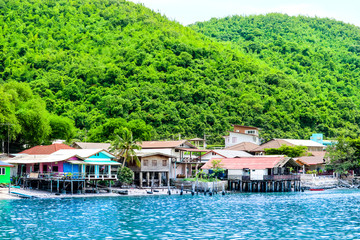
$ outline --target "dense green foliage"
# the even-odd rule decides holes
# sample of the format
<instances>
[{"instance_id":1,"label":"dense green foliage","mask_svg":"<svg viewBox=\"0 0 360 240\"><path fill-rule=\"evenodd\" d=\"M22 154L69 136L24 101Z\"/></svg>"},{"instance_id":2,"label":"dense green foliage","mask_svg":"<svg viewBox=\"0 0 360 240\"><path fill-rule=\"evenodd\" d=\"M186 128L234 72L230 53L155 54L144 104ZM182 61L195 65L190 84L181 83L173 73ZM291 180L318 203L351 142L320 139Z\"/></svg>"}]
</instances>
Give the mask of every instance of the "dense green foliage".
<instances>
[{"instance_id":1,"label":"dense green foliage","mask_svg":"<svg viewBox=\"0 0 360 240\"><path fill-rule=\"evenodd\" d=\"M244 18L238 17L198 24L195 29L213 37L238 43L240 47L231 43L220 43L151 11L143 6L121 0L1 0L0 8L0 82L28 82L34 93L40 95L45 102L48 111L58 116L39 123L46 125L41 133L32 132L37 130L27 126L24 119L35 119L34 108L44 109L45 105L40 101L24 104L24 110L20 109L16 120L30 131L21 133L20 127L13 130L21 135L19 138L37 142L51 135L51 127L53 136L68 138L73 132L62 131L70 122L58 123L64 117L70 118L80 130L76 137L81 141L85 136L92 141L113 140L116 134L126 128L134 133L134 137L144 140L173 138L180 134L184 137L192 137L210 134L210 143L223 143L222 135L231 129L231 124L241 124L262 127L262 138L308 138L313 131L322 132L328 136L358 134L359 96L357 74L359 30L355 27L327 19L291 18L284 15L274 15Z\"/></svg>"},{"instance_id":2,"label":"dense green foliage","mask_svg":"<svg viewBox=\"0 0 360 240\"><path fill-rule=\"evenodd\" d=\"M312 116L306 107L313 108L320 100L316 101L309 97L314 93L312 86L296 81L280 71L255 58L235 49L229 44L221 44L161 16L140 5L118 0L78 0L74 1L58 0L31 0L19 1L1 0L0 15L2 25L0 29L0 77L5 81L29 82L34 92L40 95L46 102L49 111L58 115L71 118L82 132L77 134L80 141L85 136L87 129L93 141L103 141L109 134L101 135L100 131L114 123L112 119L122 118L126 121L139 120L147 131L145 139L173 138L180 134L184 137L202 136L204 133L212 135L207 139L214 143L223 143L222 135L235 123L263 127L263 137L308 137L314 128L312 121ZM303 131L301 123L310 122ZM296 106L296 115L290 114ZM142 137L135 134L136 130L132 129L136 138ZM307 107L302 106L305 100Z\"/></svg>"},{"instance_id":3,"label":"dense green foliage","mask_svg":"<svg viewBox=\"0 0 360 240\"><path fill-rule=\"evenodd\" d=\"M254 97L253 103L260 106L260 114L262 119L259 123L255 121L252 125L257 125L266 130L275 129L286 132L277 136L289 135L289 130L294 131L298 129L304 133L299 136L307 138L310 131L323 132L328 138L340 135L350 136L354 138L360 133L358 124L360 119L359 105L360 101L359 81L360 73L360 29L352 25L329 19L311 18L302 16L292 17L281 14L266 14L268 15L250 16L245 17L239 16L228 17L221 19L211 19L210 21L197 23L192 28L206 35L221 41L230 41L243 51L253 56L261 59L273 67L281 70L284 74L278 74L274 77L263 79L272 86L280 87L288 81L284 76L294 80L304 89L306 93L298 92L293 88L284 94L274 94L269 98L263 94ZM276 124L277 119L287 124L286 125ZM270 104L270 108L264 107Z\"/></svg>"},{"instance_id":4,"label":"dense green foliage","mask_svg":"<svg viewBox=\"0 0 360 240\"><path fill-rule=\"evenodd\" d=\"M0 84L0 140L6 142L9 140L13 143L11 147L15 148L23 144L34 145L43 143L47 143L52 140L60 138L70 140L74 135L74 125L72 121L65 117L59 117L51 114L46 110L45 103L41 98L32 92L28 84L11 81L4 84ZM5 149L0 150L7 152L6 146Z\"/></svg>"},{"instance_id":5,"label":"dense green foliage","mask_svg":"<svg viewBox=\"0 0 360 240\"><path fill-rule=\"evenodd\" d=\"M341 174L347 174L349 170L358 170L360 166L360 138L356 139L349 139L339 138L337 145L328 146L326 150L327 152L326 157L331 160L326 166L328 170L333 170Z\"/></svg>"},{"instance_id":6,"label":"dense green foliage","mask_svg":"<svg viewBox=\"0 0 360 240\"><path fill-rule=\"evenodd\" d=\"M130 168L123 166L121 167L120 168L119 166L117 176L118 176L118 180L122 186L124 184L129 184L133 183L134 173Z\"/></svg>"},{"instance_id":7,"label":"dense green foliage","mask_svg":"<svg viewBox=\"0 0 360 240\"><path fill-rule=\"evenodd\" d=\"M307 150L307 147L305 146L289 146L285 144L278 148L268 148L264 149L266 155L286 155L286 156L294 158L295 157L300 157L305 155Z\"/></svg>"}]
</instances>

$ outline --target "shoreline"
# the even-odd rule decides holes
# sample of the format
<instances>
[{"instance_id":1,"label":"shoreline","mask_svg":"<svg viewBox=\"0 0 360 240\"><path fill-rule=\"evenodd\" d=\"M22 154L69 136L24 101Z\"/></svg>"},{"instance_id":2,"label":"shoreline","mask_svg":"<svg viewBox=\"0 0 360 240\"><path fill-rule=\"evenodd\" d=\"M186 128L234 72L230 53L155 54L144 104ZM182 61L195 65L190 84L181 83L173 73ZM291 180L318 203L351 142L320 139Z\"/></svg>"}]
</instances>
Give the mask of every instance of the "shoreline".
<instances>
[{"instance_id":1,"label":"shoreline","mask_svg":"<svg viewBox=\"0 0 360 240\"><path fill-rule=\"evenodd\" d=\"M124 197L131 196L129 197L136 196L159 196L168 195L168 189L161 188L159 189L155 188L152 190L157 190L157 192L153 191L151 195L146 192L150 192L150 189L121 189L115 188L112 190L123 190L121 191L127 190L129 194L120 194L115 192L105 193L96 193L74 194L60 194L52 193L47 191L39 190L33 190L13 188L11 190L12 194L8 194L8 188L0 188L0 200L23 199L15 194L30 196L32 198L48 199L65 198L78 198L101 197ZM180 195L180 189L171 189L171 195ZM192 193L184 191L183 194L190 194Z\"/></svg>"}]
</instances>

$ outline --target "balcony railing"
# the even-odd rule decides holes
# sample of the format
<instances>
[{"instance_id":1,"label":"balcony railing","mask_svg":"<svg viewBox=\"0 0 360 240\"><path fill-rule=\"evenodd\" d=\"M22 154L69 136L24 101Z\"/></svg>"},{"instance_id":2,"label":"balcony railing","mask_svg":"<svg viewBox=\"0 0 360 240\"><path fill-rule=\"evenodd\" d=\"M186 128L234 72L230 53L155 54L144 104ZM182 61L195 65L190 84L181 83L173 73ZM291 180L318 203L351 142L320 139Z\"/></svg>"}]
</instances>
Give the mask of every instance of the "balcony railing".
<instances>
[{"instance_id":1,"label":"balcony railing","mask_svg":"<svg viewBox=\"0 0 360 240\"><path fill-rule=\"evenodd\" d=\"M32 173L25 175L26 178L30 178L47 179L67 179L71 180L76 179L84 179L88 180L99 179L105 180L112 179L117 179L117 174L98 174L78 173L73 173L55 172L50 172L46 173Z\"/></svg>"},{"instance_id":2,"label":"balcony railing","mask_svg":"<svg viewBox=\"0 0 360 240\"><path fill-rule=\"evenodd\" d=\"M264 175L263 178L265 180L276 180L274 181L279 180L300 180L300 175Z\"/></svg>"}]
</instances>

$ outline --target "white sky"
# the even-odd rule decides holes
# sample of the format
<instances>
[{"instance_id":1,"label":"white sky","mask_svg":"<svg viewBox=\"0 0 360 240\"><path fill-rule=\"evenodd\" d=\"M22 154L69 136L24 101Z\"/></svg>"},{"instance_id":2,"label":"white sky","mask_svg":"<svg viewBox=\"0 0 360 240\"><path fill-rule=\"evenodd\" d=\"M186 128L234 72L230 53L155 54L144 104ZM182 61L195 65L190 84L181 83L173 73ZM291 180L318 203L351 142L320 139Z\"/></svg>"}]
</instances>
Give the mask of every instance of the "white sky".
<instances>
[{"instance_id":1,"label":"white sky","mask_svg":"<svg viewBox=\"0 0 360 240\"><path fill-rule=\"evenodd\" d=\"M302 15L309 16L327 17L360 26L360 0L301 0L303 1L295 0L129 0L138 3L143 3L146 7L166 15L169 19L174 20L184 25L186 25L200 21L206 21L213 17L219 18L232 15L241 15L264 14L274 12L285 13L292 16Z\"/></svg>"}]
</instances>

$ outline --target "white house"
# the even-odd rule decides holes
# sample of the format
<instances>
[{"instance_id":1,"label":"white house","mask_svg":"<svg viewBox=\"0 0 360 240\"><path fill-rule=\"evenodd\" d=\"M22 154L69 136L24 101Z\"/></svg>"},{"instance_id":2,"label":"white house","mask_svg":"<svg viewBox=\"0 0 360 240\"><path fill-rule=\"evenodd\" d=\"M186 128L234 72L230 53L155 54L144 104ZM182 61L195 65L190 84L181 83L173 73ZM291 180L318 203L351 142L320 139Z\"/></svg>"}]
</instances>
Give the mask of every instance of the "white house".
<instances>
[{"instance_id":1,"label":"white house","mask_svg":"<svg viewBox=\"0 0 360 240\"><path fill-rule=\"evenodd\" d=\"M260 145L259 130L261 129L254 127L245 126L239 125L233 125L234 129L233 131L229 131L229 135L228 136L224 136L225 140L225 148L227 148L238 144L244 142L250 142L255 144Z\"/></svg>"}]
</instances>

